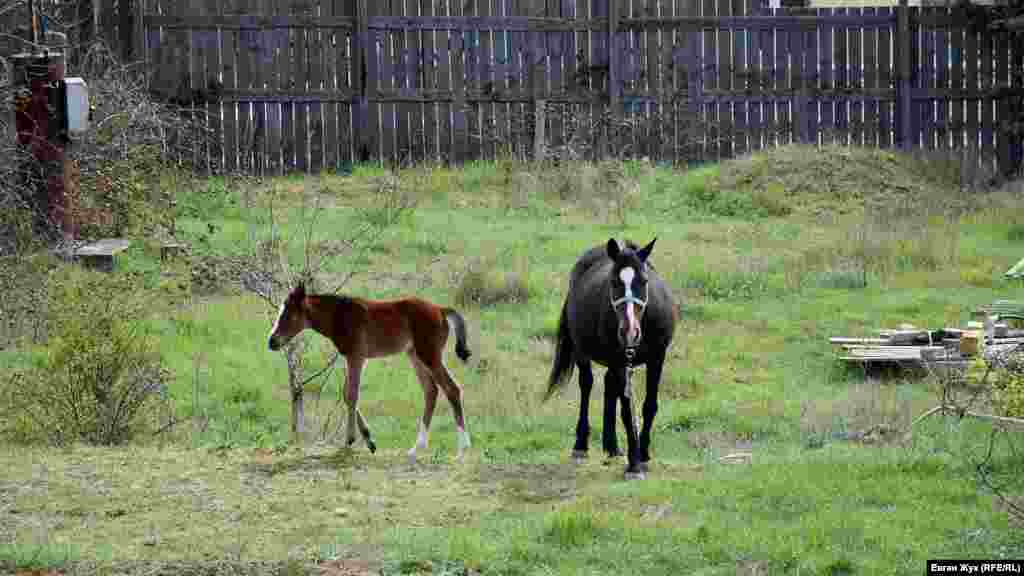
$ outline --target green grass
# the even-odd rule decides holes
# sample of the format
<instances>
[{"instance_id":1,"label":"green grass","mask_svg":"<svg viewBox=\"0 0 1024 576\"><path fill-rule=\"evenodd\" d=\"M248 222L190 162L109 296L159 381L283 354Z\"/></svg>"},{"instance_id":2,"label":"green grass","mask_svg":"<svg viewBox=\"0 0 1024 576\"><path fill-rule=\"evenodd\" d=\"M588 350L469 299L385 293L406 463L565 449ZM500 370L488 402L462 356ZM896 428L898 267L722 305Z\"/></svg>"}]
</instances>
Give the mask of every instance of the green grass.
<instances>
[{"instance_id":1,"label":"green grass","mask_svg":"<svg viewBox=\"0 0 1024 576\"><path fill-rule=\"evenodd\" d=\"M401 172L398 187L418 204L368 252L331 263L325 276L340 277L352 264L366 267L345 290L378 299L412 293L459 308L468 320L473 358L463 365L449 352L452 373L463 385L473 447L465 463L454 464L455 430L447 403L440 402L421 464L410 468L404 454L414 441L423 395L404 356L369 362L360 403L380 449L339 449L337 394L342 368L309 399L306 444L287 448L289 410L285 359L265 349L273 311L259 298L227 292L195 298L152 322L175 380L169 393L184 424L160 446L59 451L10 445L0 452L0 492L19 487L15 505L0 500L0 565L45 566L81 559L241 559L361 562L382 573L587 574L918 574L929 557L1024 557L1024 542L994 498L978 486L972 463L988 439L986 424L937 418L923 422L908 439L899 434L874 443L850 440L851 434L878 425L901 428L938 400L927 382L909 377L866 380L862 372L837 366L828 336L863 335L904 322L931 327L963 325L972 307L999 298L1023 298L1024 288L999 276L1019 258L1021 202L1011 194L980 195L966 209L952 184L921 177L912 161L889 153L826 148L819 152L789 149L681 174L640 163L545 167L480 162L461 169L423 168ZM605 463L600 453L602 369L597 370L591 409L591 459L578 467L569 461L579 395L574 382L550 402L541 404L568 273L580 252L613 236L644 242L658 235L653 260L684 306L662 383L652 471L644 482L623 482L621 462ZM245 247L272 197L294 263L302 262L301 201L322 192L314 242L338 240L365 218L384 172L358 166L352 175L277 179L247 194L218 179L182 198L179 227L213 254ZM140 249L128 266L142 277L160 276L152 254ZM334 352L322 338L310 336L310 363L318 369ZM999 472L1020 475L1024 462L1002 453L993 464ZM734 462L721 457L738 451L751 454ZM4 364L26 355L4 353ZM43 561L25 560L41 548Z\"/></svg>"}]
</instances>

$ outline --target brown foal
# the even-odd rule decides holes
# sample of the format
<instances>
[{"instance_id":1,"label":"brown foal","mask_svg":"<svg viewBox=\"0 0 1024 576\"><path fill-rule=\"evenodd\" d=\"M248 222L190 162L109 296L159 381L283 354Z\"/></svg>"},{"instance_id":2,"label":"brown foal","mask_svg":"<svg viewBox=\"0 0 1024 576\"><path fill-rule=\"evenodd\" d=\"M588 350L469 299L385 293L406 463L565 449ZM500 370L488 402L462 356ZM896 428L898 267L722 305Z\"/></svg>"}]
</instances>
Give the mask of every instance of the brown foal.
<instances>
[{"instance_id":1,"label":"brown foal","mask_svg":"<svg viewBox=\"0 0 1024 576\"><path fill-rule=\"evenodd\" d=\"M415 444L408 452L410 462L415 462L417 449L427 448L429 431L439 389L444 392L452 407L458 435L457 459L461 459L465 450L470 447L470 439L465 427L462 403L462 388L454 379L443 362L443 353L449 334L449 321L453 324L456 336L456 354L464 363L472 355L467 346L465 320L456 310L438 306L422 299L412 297L389 301L383 301L325 294L307 294L301 282L293 289L284 302L270 334L268 344L270 350L277 351L299 333L308 328L331 340L340 354L346 358L348 368L344 399L348 408L347 440L349 445L354 444L356 424L370 451L375 453L376 447L365 419L358 408L361 370L368 359L389 356L404 352L408 355L423 388L425 404Z\"/></svg>"}]
</instances>

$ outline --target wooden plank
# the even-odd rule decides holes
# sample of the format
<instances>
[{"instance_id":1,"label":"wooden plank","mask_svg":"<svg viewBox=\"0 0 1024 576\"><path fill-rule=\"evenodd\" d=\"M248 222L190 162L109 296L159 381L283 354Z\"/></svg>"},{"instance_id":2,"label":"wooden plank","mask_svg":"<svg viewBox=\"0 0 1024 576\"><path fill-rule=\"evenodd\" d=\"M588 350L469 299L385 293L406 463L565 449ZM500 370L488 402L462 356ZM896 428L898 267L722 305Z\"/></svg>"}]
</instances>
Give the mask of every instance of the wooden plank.
<instances>
[{"instance_id":1,"label":"wooden plank","mask_svg":"<svg viewBox=\"0 0 1024 576\"><path fill-rule=\"evenodd\" d=\"M273 168L270 162L267 133L267 102L251 102L251 109L252 149L253 165L257 174L270 174ZM250 83L251 89L266 89L270 70L265 65L266 54L269 50L264 41L265 37L262 30L250 30L243 33L245 40L245 51L251 78ZM250 0L247 12L248 16L263 14L268 0Z\"/></svg>"},{"instance_id":2,"label":"wooden plank","mask_svg":"<svg viewBox=\"0 0 1024 576\"><path fill-rule=\"evenodd\" d=\"M1017 167L1012 165L1011 152L1012 136L1008 129L1009 119L1011 115L1011 99L1007 90L995 100L995 132L998 169L1001 173L1006 174ZM995 42L994 48L995 52L995 78L994 87L1008 89L1010 85L1009 78L1011 74L1009 58L1010 45L1008 32L1000 29L993 34Z\"/></svg>"},{"instance_id":3,"label":"wooden plank","mask_svg":"<svg viewBox=\"0 0 1024 576\"><path fill-rule=\"evenodd\" d=\"M894 72L894 60L892 56L892 46L894 29L889 26L883 26L878 29L878 73L877 88L896 88L896 83ZM881 102L879 106L879 117L878 146L885 148L895 147L895 141L896 119L894 118L896 102ZM876 12L895 12L890 8L877 8Z\"/></svg>"},{"instance_id":4,"label":"wooden plank","mask_svg":"<svg viewBox=\"0 0 1024 576\"><path fill-rule=\"evenodd\" d=\"M848 140L850 144L863 147L864 143L863 99L856 96L862 89L863 83L863 71L862 38L864 31L861 27L852 26L844 29L847 35L848 69L844 69L843 86L850 98L845 110L845 119L849 133ZM847 14L862 14L862 8L849 8Z\"/></svg>"},{"instance_id":5,"label":"wooden plank","mask_svg":"<svg viewBox=\"0 0 1024 576\"><path fill-rule=\"evenodd\" d=\"M980 100L980 121L981 157L992 167L995 156L994 123L994 100L989 96ZM987 90L993 87L995 78L993 64L994 55L993 50L994 36L990 33L982 33L978 36L981 47L981 64L980 85L983 90Z\"/></svg>"},{"instance_id":6,"label":"wooden plank","mask_svg":"<svg viewBox=\"0 0 1024 576\"><path fill-rule=\"evenodd\" d=\"M819 42L820 28L816 28L804 33L803 75L805 100L804 108L801 112L802 128L803 133L801 139L803 143L814 145L819 144L820 109L817 98L821 88L821 77L819 71L820 62L819 55Z\"/></svg>"},{"instance_id":7,"label":"wooden plank","mask_svg":"<svg viewBox=\"0 0 1024 576\"><path fill-rule=\"evenodd\" d=\"M835 92L836 85L834 73L835 57L834 37L836 30L835 26L829 20L833 13L833 8L824 8L817 11L823 17L822 24L819 28L818 40L819 44L818 63L819 93L831 94ZM820 116L818 141L825 144L832 143L836 131L835 116L836 101L829 99L819 99L819 112Z\"/></svg>"},{"instance_id":8,"label":"wooden plank","mask_svg":"<svg viewBox=\"0 0 1024 576\"><path fill-rule=\"evenodd\" d=\"M773 93L780 89L780 82L784 82L785 74L785 62L779 71L778 53L776 44L777 38L775 29L766 29L759 32L761 37L760 84L764 92ZM771 100L763 100L761 122L762 128L762 145L766 148L771 148L778 145L779 115L780 106Z\"/></svg>"},{"instance_id":9,"label":"wooden plank","mask_svg":"<svg viewBox=\"0 0 1024 576\"><path fill-rule=\"evenodd\" d=\"M480 43L480 29L464 30L461 34L463 45L463 62L465 78L464 90L467 97L464 105L466 109L467 153L466 160L475 160L480 158L481 139L480 114L481 103L470 101L469 96L481 93L481 84L479 62L481 56ZM467 18L473 18L478 16L477 12L479 0L462 0L462 15Z\"/></svg>"},{"instance_id":10,"label":"wooden plank","mask_svg":"<svg viewBox=\"0 0 1024 576\"><path fill-rule=\"evenodd\" d=\"M668 30L656 29L648 29L644 31L646 37L644 47L646 60L644 84L645 91L652 99L646 106L644 122L648 129L645 141L641 143L644 149L644 154L653 160L660 158L663 138L663 124L656 120L663 111L659 105L662 90L664 65L662 61L662 52L660 48L661 36ZM669 15L663 12L664 4L671 4L658 0L647 0L646 15L652 17L660 17Z\"/></svg>"},{"instance_id":11,"label":"wooden plank","mask_svg":"<svg viewBox=\"0 0 1024 576\"><path fill-rule=\"evenodd\" d=\"M830 337L828 341L832 344L841 345L851 344L858 345L884 345L889 343L889 338L872 338L864 337L866 338L850 337Z\"/></svg>"},{"instance_id":12,"label":"wooden plank","mask_svg":"<svg viewBox=\"0 0 1024 576\"><path fill-rule=\"evenodd\" d=\"M719 29L708 27L703 30L704 37L702 42L703 50L702 54L703 64L701 68L702 72L702 87L705 92L718 90L720 86L718 69L719 65L718 56L718 39ZM722 159L721 133L717 104L702 104L707 125L707 158L713 161L718 161ZM702 0L701 11L701 16L706 18L717 15L717 3L713 0Z\"/></svg>"},{"instance_id":13,"label":"wooden plank","mask_svg":"<svg viewBox=\"0 0 1024 576\"><path fill-rule=\"evenodd\" d=\"M324 90L338 90L340 80L337 75L339 67L338 61L341 56L339 52L345 41L345 31L338 29L323 29L320 33L323 64L321 70L321 84ZM338 134L339 112L339 104L334 102L325 102L321 106L323 129L323 163L321 169L333 173L339 168L339 138ZM325 0L320 4L321 18L333 18L342 8L337 0Z\"/></svg>"},{"instance_id":14,"label":"wooden plank","mask_svg":"<svg viewBox=\"0 0 1024 576\"><path fill-rule=\"evenodd\" d=\"M291 92L299 89L293 82L293 77L295 29L282 28L274 30L275 40L275 69L277 73L277 82L276 86L280 92ZM294 120L295 104L289 100L281 100L279 106L281 143L280 150L280 173L289 173L295 170L295 157L297 132ZM292 11L290 4L285 2L277 2L275 8L279 14L288 14Z\"/></svg>"},{"instance_id":15,"label":"wooden plank","mask_svg":"<svg viewBox=\"0 0 1024 576\"><path fill-rule=\"evenodd\" d=\"M728 27L720 28L717 35L718 47L718 88L727 94L733 91L733 74L734 62L733 58L734 46L734 29L731 23ZM735 125L732 113L732 99L727 97L719 100L718 111L718 116L722 129L721 135L720 154L722 158L730 158L734 155ZM719 3L718 8L720 15L732 16L732 3L727 1Z\"/></svg>"},{"instance_id":16,"label":"wooden plank","mask_svg":"<svg viewBox=\"0 0 1024 576\"><path fill-rule=\"evenodd\" d=\"M965 89L976 90L981 89L981 81L979 77L978 63L981 58L980 49L978 42L978 31L973 30L968 26L964 26L964 48L962 60L965 64L965 74L964 81ZM964 115L966 147L971 153L969 157L974 158L979 152L980 141L979 108L980 104L977 99L968 98L965 103L965 110Z\"/></svg>"},{"instance_id":17,"label":"wooden plank","mask_svg":"<svg viewBox=\"0 0 1024 576\"><path fill-rule=\"evenodd\" d=\"M921 49L921 70L918 87L933 90L937 87L936 82L937 78L935 62L936 58L935 30L922 24L920 30L920 36L922 40ZM935 115L936 101L930 98L919 101L922 139L922 148L926 150L934 150L936 145L936 120ZM935 7L921 7L921 13L925 16L934 13Z\"/></svg>"},{"instance_id":18,"label":"wooden plank","mask_svg":"<svg viewBox=\"0 0 1024 576\"><path fill-rule=\"evenodd\" d=\"M362 70L361 61L358 66L355 57L355 37L356 31L352 29L336 29L336 67L337 89L358 94L357 89L357 80L352 76ZM338 169L349 168L355 162L354 149L354 133L352 119L352 98L347 101L337 102ZM356 0L335 0L334 15L346 18L356 18Z\"/></svg>"},{"instance_id":19,"label":"wooden plank","mask_svg":"<svg viewBox=\"0 0 1024 576\"><path fill-rule=\"evenodd\" d=\"M622 92L622 65L626 47L624 43L626 39L626 32L619 24L622 14L622 3L609 0L607 7L608 24L607 55L608 70L607 79L608 84L609 114L615 126L621 126L624 115ZM614 129L609 131L608 143L610 147L609 152L622 150L625 140L621 130Z\"/></svg>"},{"instance_id":20,"label":"wooden plank","mask_svg":"<svg viewBox=\"0 0 1024 576\"><path fill-rule=\"evenodd\" d=\"M225 102L222 107L223 119L223 138L224 170L230 173L238 170L238 104L234 102ZM238 31L226 29L221 31L220 38L221 42L220 51L223 86L226 91L238 89L237 78L237 63ZM234 2L217 2L222 14L234 13Z\"/></svg>"},{"instance_id":21,"label":"wooden plank","mask_svg":"<svg viewBox=\"0 0 1024 576\"><path fill-rule=\"evenodd\" d=\"M574 30L567 30L562 33L563 67L562 75L563 89L570 94L579 93L575 80L577 73L577 55L579 48L583 45L581 38L586 33ZM584 0L560 0L560 17L573 20L584 17L577 12L581 4L590 5ZM569 105L568 109L572 111L566 119L567 124L578 123L578 118L587 116L589 111L580 106ZM568 144L570 126L563 124L560 136L562 144Z\"/></svg>"},{"instance_id":22,"label":"wooden plank","mask_svg":"<svg viewBox=\"0 0 1024 576\"><path fill-rule=\"evenodd\" d=\"M454 95L454 100L451 106L452 161L459 165L463 164L471 155L468 127L466 95L466 39L462 31L450 32L449 41L450 48L451 88ZM460 17L464 15L462 0L450 2L448 15Z\"/></svg>"},{"instance_id":23,"label":"wooden plank","mask_svg":"<svg viewBox=\"0 0 1024 576\"><path fill-rule=\"evenodd\" d=\"M307 172L315 174L322 172L325 164L325 156L323 103L315 102L310 102L305 110L308 116L309 142L309 162ZM307 50L306 65L308 72L307 90L323 90L325 85L324 70L324 40L327 29L306 28L305 33ZM321 16L318 11L323 10L324 4L330 4L329 0L325 2L318 2L305 8L314 16Z\"/></svg>"},{"instance_id":24,"label":"wooden plank","mask_svg":"<svg viewBox=\"0 0 1024 576\"><path fill-rule=\"evenodd\" d=\"M306 172L310 169L311 137L311 117L309 104L303 103L293 103L294 129L295 133L294 144L295 150L294 169L299 172ZM292 73L293 79L293 85L296 90L310 90L310 49L312 28L296 28L293 33ZM290 0L291 14L310 16L311 6L307 0Z\"/></svg>"},{"instance_id":25,"label":"wooden plank","mask_svg":"<svg viewBox=\"0 0 1024 576\"><path fill-rule=\"evenodd\" d=\"M675 102L675 95L679 89L685 85L685 78L677 73L674 58L674 51L677 46L681 46L682 38L676 38L676 30L673 28L660 31L658 41L658 67L659 78L655 85L657 96L657 115L650 120L658 134L658 145L651 159L673 162L677 160L677 139L678 111ZM675 16L682 3L677 0L664 0L658 8L661 16Z\"/></svg>"},{"instance_id":26,"label":"wooden plank","mask_svg":"<svg viewBox=\"0 0 1024 576\"><path fill-rule=\"evenodd\" d=\"M282 151L281 103L277 101L266 101L259 107L263 138L264 168L269 174L283 174ZM281 65L279 30L264 28L258 34L259 49L257 61L260 72L260 84L264 90L278 90L281 85ZM279 4L273 0L260 0L258 17L274 16Z\"/></svg>"},{"instance_id":27,"label":"wooden plank","mask_svg":"<svg viewBox=\"0 0 1024 576\"><path fill-rule=\"evenodd\" d=\"M790 49L795 46L794 34L789 30L781 27L775 29L775 47L773 91L792 93L794 86L793 76L799 68L799 54L791 55ZM792 113L793 99L783 103L772 104L775 111L774 141L779 145L789 144L794 141L794 117ZM792 56L793 62L789 61Z\"/></svg>"},{"instance_id":28,"label":"wooden plank","mask_svg":"<svg viewBox=\"0 0 1024 576\"><path fill-rule=\"evenodd\" d=\"M440 29L435 34L435 38L438 62L438 71L436 89L440 91L450 91L453 87L451 76L452 72L450 48L453 41L452 33L445 29ZM439 154L443 162L453 162L454 156L452 125L452 108L449 102L439 102L436 106ZM446 4L435 4L435 14L439 16L448 16Z\"/></svg>"},{"instance_id":29,"label":"wooden plank","mask_svg":"<svg viewBox=\"0 0 1024 576\"><path fill-rule=\"evenodd\" d=\"M747 133L748 149L753 152L759 151L764 147L763 136L763 122L764 104L760 97L764 87L765 69L762 58L763 54L763 46L764 30L751 28L745 30L746 46L746 62L745 75L746 91L752 99L747 105Z\"/></svg>"},{"instance_id":30,"label":"wooden plank","mask_svg":"<svg viewBox=\"0 0 1024 576\"><path fill-rule=\"evenodd\" d=\"M238 112L238 124L239 170L248 173L258 173L258 158L257 147L258 143L252 103L247 101L241 101L236 104ZM237 38L236 51L236 81L238 89L246 91L255 89L255 74L257 74L252 56L254 30L250 29L239 30ZM252 12L252 0L235 0L234 6L239 14L247 15Z\"/></svg>"},{"instance_id":31,"label":"wooden plank","mask_svg":"<svg viewBox=\"0 0 1024 576\"><path fill-rule=\"evenodd\" d=\"M425 68L421 37L422 31L402 31L405 38L405 82L404 89L406 93L411 94L419 93ZM423 113L423 105L419 103L410 103L403 106L403 119L408 125L408 161L416 163L422 162L426 156L424 138ZM422 17L419 0L405 0L404 12L411 17Z\"/></svg>"},{"instance_id":32,"label":"wooden plank","mask_svg":"<svg viewBox=\"0 0 1024 576\"><path fill-rule=\"evenodd\" d=\"M838 24L833 27L833 56L832 85L838 99L835 101L834 114L833 142L844 145L850 144L851 128L849 120L850 90L849 72L850 60L849 35L846 25ZM846 16L851 12L845 8L836 8L833 13L839 16Z\"/></svg>"},{"instance_id":33,"label":"wooden plank","mask_svg":"<svg viewBox=\"0 0 1024 576\"><path fill-rule=\"evenodd\" d=\"M346 29L355 30L358 22L353 15L324 18L317 16L307 9L308 3L301 14L290 14L288 5L277 5L278 11L270 14L246 14L237 7L227 7L217 14L200 17L170 13L158 14L147 14L143 19L146 26L156 26L170 30L179 29L192 30L209 29L213 30L218 29L261 31L266 30L285 30L299 28L328 29ZM169 3L174 0L164 0Z\"/></svg>"},{"instance_id":34,"label":"wooden plank","mask_svg":"<svg viewBox=\"0 0 1024 576\"><path fill-rule=\"evenodd\" d=\"M421 45L424 52L422 84L418 89L430 91L438 89L438 79L437 38L438 34L432 30L423 30L421 34ZM424 158L429 162L440 162L440 151L438 139L438 105L434 102L427 102L422 105ZM435 3L431 0L420 0L420 13L423 18L433 16Z\"/></svg>"},{"instance_id":35,"label":"wooden plank","mask_svg":"<svg viewBox=\"0 0 1024 576\"><path fill-rule=\"evenodd\" d=\"M863 49L859 74L860 82L860 87L862 91L878 89L879 76L878 47L879 27L872 26L863 29L861 33ZM863 126L861 136L862 143L866 146L875 147L880 145L880 112L878 102L867 98L861 98L862 122ZM873 15L875 11L874 7L863 8L864 15Z\"/></svg>"},{"instance_id":36,"label":"wooden plank","mask_svg":"<svg viewBox=\"0 0 1024 576\"><path fill-rule=\"evenodd\" d=\"M566 93L566 88L564 80L565 64L565 54L563 44L565 33L561 31L549 31L545 33L548 68L548 86L544 96ZM563 138L564 126L562 122L562 114L558 113L546 114L547 124L545 133L547 137L546 147L558 147L564 143ZM561 0L545 0L545 17L561 18Z\"/></svg>"},{"instance_id":37,"label":"wooden plank","mask_svg":"<svg viewBox=\"0 0 1024 576\"><path fill-rule=\"evenodd\" d=\"M403 49L403 31L389 28L381 28L379 32L384 44L381 69L381 91L390 94L399 94L404 84L404 69L401 62ZM408 134L403 138L399 136L400 128L409 128L399 121L401 105L397 103L381 103L382 115L382 141L384 149L384 161L400 162L405 150L401 148L408 145ZM401 0L386 0L381 7L393 16L400 16L403 7Z\"/></svg>"},{"instance_id":38,"label":"wooden plank","mask_svg":"<svg viewBox=\"0 0 1024 576\"><path fill-rule=\"evenodd\" d=\"M73 257L79 260L87 267L107 272L113 271L115 264L115 259L117 255L127 249L131 245L131 240L116 238L102 239L74 250Z\"/></svg>"},{"instance_id":39,"label":"wooden plank","mask_svg":"<svg viewBox=\"0 0 1024 576\"><path fill-rule=\"evenodd\" d=\"M949 63L950 59L949 50L949 40L946 28L941 28L934 31L935 43L935 57L933 66L935 70L935 87L936 91L950 93L949 81ZM935 146L938 151L949 150L951 133L949 129L950 109L950 100L952 95L936 99L934 114L936 135ZM947 7L937 7L933 9L940 13L947 13Z\"/></svg>"},{"instance_id":40,"label":"wooden plank","mask_svg":"<svg viewBox=\"0 0 1024 576\"><path fill-rule=\"evenodd\" d=\"M220 99L207 99L206 108L206 118L208 134L207 149L207 158L211 172L219 172L223 170L223 145L222 104ZM223 65L221 61L220 46L221 42L219 30L204 30L200 32L200 40L205 52L202 75L207 88L221 82ZM207 15L216 13L220 3L216 0L203 0L202 6L203 14Z\"/></svg>"},{"instance_id":41,"label":"wooden plank","mask_svg":"<svg viewBox=\"0 0 1024 576\"><path fill-rule=\"evenodd\" d=\"M731 48L732 52L732 64L730 72L731 84L730 91L739 98L733 98L732 107L732 122L734 127L732 140L733 144L732 155L739 156L747 153L749 148L747 131L748 127L747 114L748 100L742 97L746 91L747 85L745 79L746 71L746 49L748 29L742 26L732 28ZM744 11L744 3L733 0L732 5L733 15L740 16Z\"/></svg>"},{"instance_id":42,"label":"wooden plank","mask_svg":"<svg viewBox=\"0 0 1024 576\"><path fill-rule=\"evenodd\" d=\"M205 62L206 58L205 45L200 31L191 30L182 32L189 37L189 45L187 85L191 94L201 93L205 86L204 78L205 74ZM207 153L205 146L206 141L200 133L191 150L191 157L192 166L198 167L202 165ZM202 15L204 8L202 0L184 0L181 8L191 15ZM194 111L189 114L193 121L205 128L205 122L198 113ZM113 14L113 6L110 6L109 14ZM114 24L111 17L110 24Z\"/></svg>"}]
</instances>

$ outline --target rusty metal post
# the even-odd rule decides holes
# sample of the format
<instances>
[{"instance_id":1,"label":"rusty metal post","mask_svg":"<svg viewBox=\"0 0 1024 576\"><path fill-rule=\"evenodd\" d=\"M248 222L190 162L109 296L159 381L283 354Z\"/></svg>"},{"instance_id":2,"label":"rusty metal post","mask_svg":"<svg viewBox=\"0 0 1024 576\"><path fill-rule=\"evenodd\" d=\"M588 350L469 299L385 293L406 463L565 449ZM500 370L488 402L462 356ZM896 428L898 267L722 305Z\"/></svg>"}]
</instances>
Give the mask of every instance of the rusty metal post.
<instances>
[{"instance_id":1,"label":"rusty metal post","mask_svg":"<svg viewBox=\"0 0 1024 576\"><path fill-rule=\"evenodd\" d=\"M65 106L62 80L65 76L65 58L63 53L44 49L40 52L18 54L12 57L13 82L18 88L15 92L15 123L17 144L32 157L27 160L22 172L28 176L27 184L36 186L33 204L39 218L36 224L59 229L66 240L74 236L66 191L66 179L74 172L66 165L65 148L67 141L67 133L62 121ZM32 178L31 174L38 174L41 178Z\"/></svg>"}]
</instances>

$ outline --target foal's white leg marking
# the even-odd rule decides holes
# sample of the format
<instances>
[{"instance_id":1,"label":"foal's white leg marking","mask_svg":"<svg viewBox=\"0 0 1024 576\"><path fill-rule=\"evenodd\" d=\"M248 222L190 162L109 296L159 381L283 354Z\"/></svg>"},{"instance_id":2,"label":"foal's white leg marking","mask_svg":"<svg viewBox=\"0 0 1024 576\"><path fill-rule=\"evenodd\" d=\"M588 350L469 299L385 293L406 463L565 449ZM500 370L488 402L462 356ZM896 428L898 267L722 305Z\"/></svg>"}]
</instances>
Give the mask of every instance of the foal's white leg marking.
<instances>
[{"instance_id":1,"label":"foal's white leg marking","mask_svg":"<svg viewBox=\"0 0 1024 576\"><path fill-rule=\"evenodd\" d=\"M408 452L408 457L411 465L416 462L416 453L418 449L426 449L428 446L428 442L429 432L422 419L418 419L418 430L416 443L414 445Z\"/></svg>"},{"instance_id":2,"label":"foal's white leg marking","mask_svg":"<svg viewBox=\"0 0 1024 576\"><path fill-rule=\"evenodd\" d=\"M348 372L346 384L345 399L349 410L346 434L347 443L350 445L355 442L356 436L357 417L358 412L357 409L360 381L360 374L362 367L363 361L358 359L349 359L348 366Z\"/></svg>"},{"instance_id":3,"label":"foal's white leg marking","mask_svg":"<svg viewBox=\"0 0 1024 576\"><path fill-rule=\"evenodd\" d=\"M418 420L417 431L417 439L415 444L407 453L410 464L416 464L416 453L418 449L427 449L429 440L429 428L427 423L432 417L438 391L430 372L416 356L414 351L410 351L408 355L423 389L425 405L422 417Z\"/></svg>"},{"instance_id":4,"label":"foal's white leg marking","mask_svg":"<svg viewBox=\"0 0 1024 576\"><path fill-rule=\"evenodd\" d=\"M467 431L461 427L457 427L458 443L458 449L456 458L457 462L462 460L465 450L471 447L470 437Z\"/></svg>"}]
</instances>

